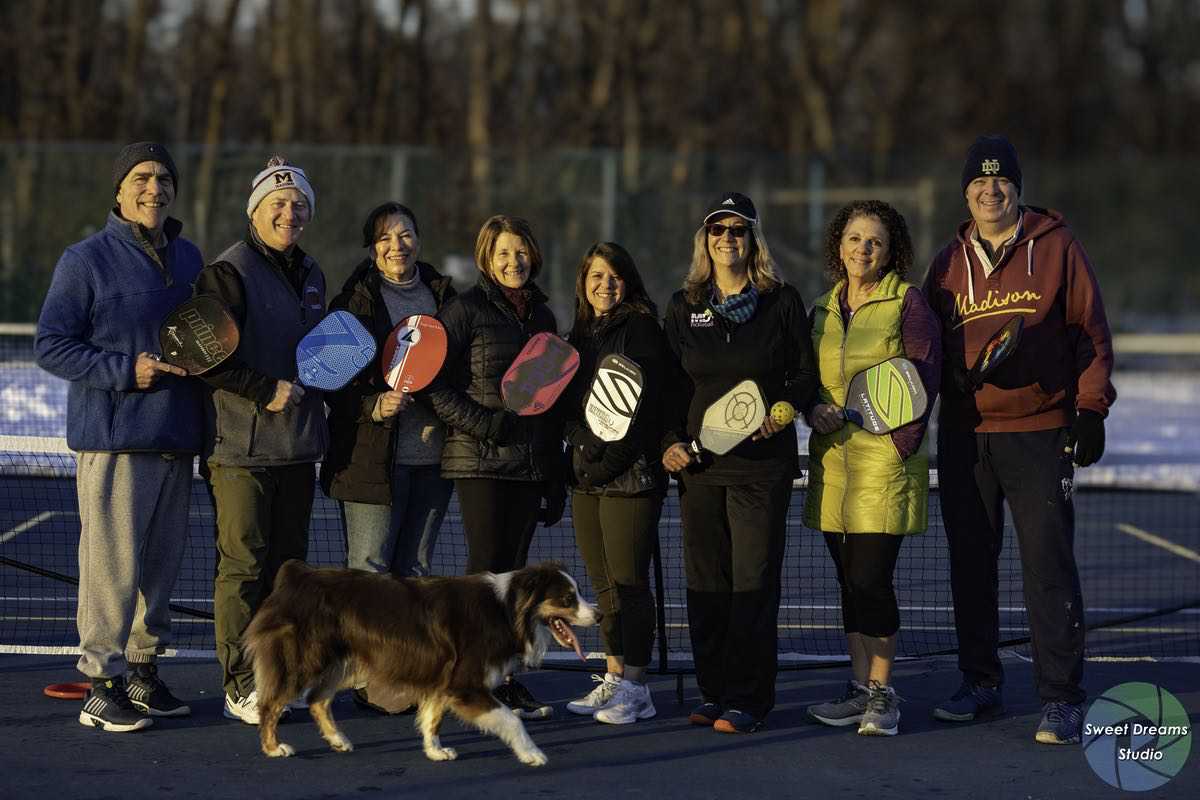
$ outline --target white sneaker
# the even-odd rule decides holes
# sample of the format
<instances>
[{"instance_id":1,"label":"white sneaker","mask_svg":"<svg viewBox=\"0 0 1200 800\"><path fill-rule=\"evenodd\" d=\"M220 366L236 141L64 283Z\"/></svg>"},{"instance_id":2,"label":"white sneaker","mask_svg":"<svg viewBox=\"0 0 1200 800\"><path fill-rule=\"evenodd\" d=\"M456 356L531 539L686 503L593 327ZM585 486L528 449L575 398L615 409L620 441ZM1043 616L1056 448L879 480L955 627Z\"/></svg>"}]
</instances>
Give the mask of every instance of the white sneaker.
<instances>
[{"instance_id":1,"label":"white sneaker","mask_svg":"<svg viewBox=\"0 0 1200 800\"><path fill-rule=\"evenodd\" d=\"M656 712L648 686L620 678L615 696L607 706L596 711L594 718L599 722L611 724L629 724L641 719L647 719L655 716Z\"/></svg>"},{"instance_id":2,"label":"white sneaker","mask_svg":"<svg viewBox=\"0 0 1200 800\"><path fill-rule=\"evenodd\" d=\"M598 684L586 695L568 703L566 707L568 711L581 715L592 716L600 709L605 707L611 703L616 693L617 688L622 679L613 673L607 673L602 677L595 674L591 675L592 680Z\"/></svg>"},{"instance_id":3,"label":"white sneaker","mask_svg":"<svg viewBox=\"0 0 1200 800\"><path fill-rule=\"evenodd\" d=\"M226 694L226 708L224 708L224 716L229 720L240 720L248 724L258 724L258 691L256 690L243 697L238 694Z\"/></svg>"},{"instance_id":4,"label":"white sneaker","mask_svg":"<svg viewBox=\"0 0 1200 800\"><path fill-rule=\"evenodd\" d=\"M229 719L239 720L247 724L256 726L260 724L260 717L258 707L257 690L252 690L248 696L236 696L226 695L223 712L223 716ZM289 716L293 708L288 704L283 707L280 714L281 720Z\"/></svg>"},{"instance_id":5,"label":"white sneaker","mask_svg":"<svg viewBox=\"0 0 1200 800\"><path fill-rule=\"evenodd\" d=\"M257 693L255 689L249 695L243 696L238 695L234 696L226 694L223 712L225 718L239 720L246 724L258 726L260 722Z\"/></svg>"}]
</instances>

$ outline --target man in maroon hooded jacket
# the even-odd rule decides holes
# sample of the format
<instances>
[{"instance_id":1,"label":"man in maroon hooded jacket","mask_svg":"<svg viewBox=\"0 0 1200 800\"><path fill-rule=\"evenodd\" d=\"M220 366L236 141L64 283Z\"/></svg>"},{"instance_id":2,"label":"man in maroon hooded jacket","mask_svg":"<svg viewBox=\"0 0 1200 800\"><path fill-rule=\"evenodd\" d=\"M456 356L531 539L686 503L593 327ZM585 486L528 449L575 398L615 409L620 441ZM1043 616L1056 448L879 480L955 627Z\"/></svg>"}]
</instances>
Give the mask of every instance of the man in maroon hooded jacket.
<instances>
[{"instance_id":1,"label":"man in maroon hooded jacket","mask_svg":"<svg viewBox=\"0 0 1200 800\"><path fill-rule=\"evenodd\" d=\"M1036 684L1044 707L1035 741L1051 744L1079 743L1085 693L1081 687L1084 644L1083 606L1074 551L1073 467L1091 465L1104 450L1104 417L1117 396L1110 380L1113 363L1111 338L1097 282L1083 248L1058 212L1019 205L1022 177L1015 149L1003 136L983 136L970 147L962 175L962 187L971 216L932 263L923 288L943 327L944 365L938 448L940 500L948 540L962 687L934 710L934 718L958 723L1001 710L1002 669L999 658L998 558L1002 543L1005 499L1011 509L1020 551ZM1024 329L1017 349L977 388L966 375L989 338L1017 314L1024 318Z\"/></svg>"}]
</instances>

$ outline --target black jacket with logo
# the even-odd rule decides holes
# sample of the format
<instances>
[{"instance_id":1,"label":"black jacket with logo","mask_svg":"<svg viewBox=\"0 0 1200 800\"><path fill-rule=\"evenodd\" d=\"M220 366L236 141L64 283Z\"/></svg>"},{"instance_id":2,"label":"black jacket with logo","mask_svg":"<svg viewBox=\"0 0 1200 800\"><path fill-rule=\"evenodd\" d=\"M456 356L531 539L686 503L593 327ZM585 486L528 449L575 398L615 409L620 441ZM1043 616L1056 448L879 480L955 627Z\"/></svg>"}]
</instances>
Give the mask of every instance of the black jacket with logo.
<instances>
[{"instance_id":1,"label":"black jacket with logo","mask_svg":"<svg viewBox=\"0 0 1200 800\"><path fill-rule=\"evenodd\" d=\"M571 483L580 491L603 494L605 486L633 467L639 456L644 456L648 467L647 474L659 479L656 488L667 485L661 467L663 424L662 407L667 368L670 360L662 330L653 315L622 304L609 315L597 321L586 334L574 330L568 339L580 352L580 367L564 399L566 420L564 428L566 439L579 451L573 454L574 473ZM639 408L626 434L622 439L597 447L599 440L587 427L584 410L597 367L604 357L618 352L636 363L642 372L643 386ZM596 451L597 457L590 459L583 454Z\"/></svg>"},{"instance_id":2,"label":"black jacket with logo","mask_svg":"<svg viewBox=\"0 0 1200 800\"><path fill-rule=\"evenodd\" d=\"M688 302L682 289L673 295L667 308L664 326L669 348L679 369L675 379L667 382L667 430L662 449L676 442L687 443L698 436L704 412L717 399L744 379L757 381L768 407L779 400L788 400L798 411L807 407L817 388L817 370L805 305L799 291L787 284L760 295L754 317L741 324L733 323L714 311L707 300L698 304ZM705 484L734 485L774 479L783 474L799 475L796 428L790 425L775 435L759 441L745 440L724 456L706 453L700 464L689 467L689 479Z\"/></svg>"},{"instance_id":3,"label":"black jacket with logo","mask_svg":"<svg viewBox=\"0 0 1200 800\"><path fill-rule=\"evenodd\" d=\"M499 287L482 276L476 286L451 299L436 315L446 329L448 344L446 363L427 395L438 417L448 425L442 459L442 475L447 478L485 478L528 481L541 481L561 478L561 418L554 408L544 414L508 420L502 436L494 439L496 414L504 409L499 389L501 378L529 339L538 332L556 333L556 322L543 293L532 282L526 285L533 293L529 318L522 322Z\"/></svg>"}]
</instances>

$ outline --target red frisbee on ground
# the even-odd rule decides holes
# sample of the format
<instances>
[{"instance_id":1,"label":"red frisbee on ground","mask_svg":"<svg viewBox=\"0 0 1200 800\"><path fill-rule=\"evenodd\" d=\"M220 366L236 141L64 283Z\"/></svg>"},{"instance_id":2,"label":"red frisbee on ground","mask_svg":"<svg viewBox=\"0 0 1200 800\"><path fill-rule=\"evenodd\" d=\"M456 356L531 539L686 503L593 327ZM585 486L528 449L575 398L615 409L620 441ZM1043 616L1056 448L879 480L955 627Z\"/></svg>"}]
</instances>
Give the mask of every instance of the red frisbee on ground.
<instances>
[{"instance_id":1,"label":"red frisbee on ground","mask_svg":"<svg viewBox=\"0 0 1200 800\"><path fill-rule=\"evenodd\" d=\"M59 683L46 686L43 691L46 696L58 699L79 700L83 699L91 688L91 684L87 682L69 682L67 683Z\"/></svg>"}]
</instances>

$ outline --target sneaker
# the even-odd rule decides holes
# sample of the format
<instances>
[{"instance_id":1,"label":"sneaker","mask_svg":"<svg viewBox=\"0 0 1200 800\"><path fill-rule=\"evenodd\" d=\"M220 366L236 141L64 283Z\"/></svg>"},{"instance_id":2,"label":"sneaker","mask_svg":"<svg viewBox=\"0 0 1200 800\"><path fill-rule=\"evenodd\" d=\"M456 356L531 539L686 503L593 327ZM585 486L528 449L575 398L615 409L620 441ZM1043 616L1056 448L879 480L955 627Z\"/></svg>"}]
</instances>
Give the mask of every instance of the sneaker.
<instances>
[{"instance_id":1,"label":"sneaker","mask_svg":"<svg viewBox=\"0 0 1200 800\"><path fill-rule=\"evenodd\" d=\"M883 686L876 682L871 682L868 700L857 731L858 735L885 736L897 735L900 716L898 705L900 700L891 686Z\"/></svg>"},{"instance_id":2,"label":"sneaker","mask_svg":"<svg viewBox=\"0 0 1200 800\"><path fill-rule=\"evenodd\" d=\"M690 723L708 727L712 727L725 711L717 703L709 702L705 702L691 711L688 718Z\"/></svg>"},{"instance_id":3,"label":"sneaker","mask_svg":"<svg viewBox=\"0 0 1200 800\"><path fill-rule=\"evenodd\" d=\"M942 721L959 722L971 721L980 716L996 714L1002 711L1002 696L1000 686L990 687L964 680L957 692L948 700L935 707L932 713L934 718Z\"/></svg>"},{"instance_id":4,"label":"sneaker","mask_svg":"<svg viewBox=\"0 0 1200 800\"><path fill-rule=\"evenodd\" d=\"M621 677L612 673L607 673L602 677L593 673L590 678L597 684L592 690L584 696L568 703L566 707L569 712L581 715L591 716L611 703L616 693Z\"/></svg>"},{"instance_id":5,"label":"sneaker","mask_svg":"<svg viewBox=\"0 0 1200 800\"><path fill-rule=\"evenodd\" d=\"M1043 704L1043 715L1035 735L1035 741L1040 743L1061 745L1081 743L1082 705L1073 703L1053 701Z\"/></svg>"},{"instance_id":6,"label":"sneaker","mask_svg":"<svg viewBox=\"0 0 1200 800\"><path fill-rule=\"evenodd\" d=\"M128 696L123 675L110 678L93 679L91 688L79 715L79 722L86 726L96 727L108 732L128 732L147 728L153 724L153 720L137 711Z\"/></svg>"},{"instance_id":7,"label":"sneaker","mask_svg":"<svg viewBox=\"0 0 1200 800\"><path fill-rule=\"evenodd\" d=\"M844 693L836 700L807 707L807 714L817 721L830 726L845 726L860 723L866 709L870 695L869 688L851 679L846 685Z\"/></svg>"},{"instance_id":8,"label":"sneaker","mask_svg":"<svg viewBox=\"0 0 1200 800\"><path fill-rule=\"evenodd\" d=\"M172 717L186 716L190 714L190 708L174 696L164 682L158 677L156 664L150 663L133 664L133 674L127 688L128 697L135 708L143 714L151 716Z\"/></svg>"},{"instance_id":9,"label":"sneaker","mask_svg":"<svg viewBox=\"0 0 1200 800\"><path fill-rule=\"evenodd\" d=\"M249 695L226 695L223 712L224 717L234 720L238 720L250 725L258 725L260 721L258 706L257 690L252 690ZM287 718L291 713L292 709L290 705L285 704L280 713L280 720Z\"/></svg>"},{"instance_id":10,"label":"sneaker","mask_svg":"<svg viewBox=\"0 0 1200 800\"><path fill-rule=\"evenodd\" d=\"M713 729L721 733L752 733L758 730L763 726L763 721L748 713L735 709L728 709L713 725Z\"/></svg>"},{"instance_id":11,"label":"sneaker","mask_svg":"<svg viewBox=\"0 0 1200 800\"><path fill-rule=\"evenodd\" d=\"M594 717L598 722L621 725L633 723L640 719L648 719L655 716L656 712L648 686L624 679L620 679L612 702L596 711Z\"/></svg>"},{"instance_id":12,"label":"sneaker","mask_svg":"<svg viewBox=\"0 0 1200 800\"><path fill-rule=\"evenodd\" d=\"M260 721L257 693L255 689L247 695L225 695L223 714L226 718L239 720L250 725L258 725Z\"/></svg>"},{"instance_id":13,"label":"sneaker","mask_svg":"<svg viewBox=\"0 0 1200 800\"><path fill-rule=\"evenodd\" d=\"M529 690L516 680L510 680L502 683L493 690L494 697L502 703L507 706L522 719L537 720L550 718L553 714L553 708L549 705L538 701Z\"/></svg>"}]
</instances>

